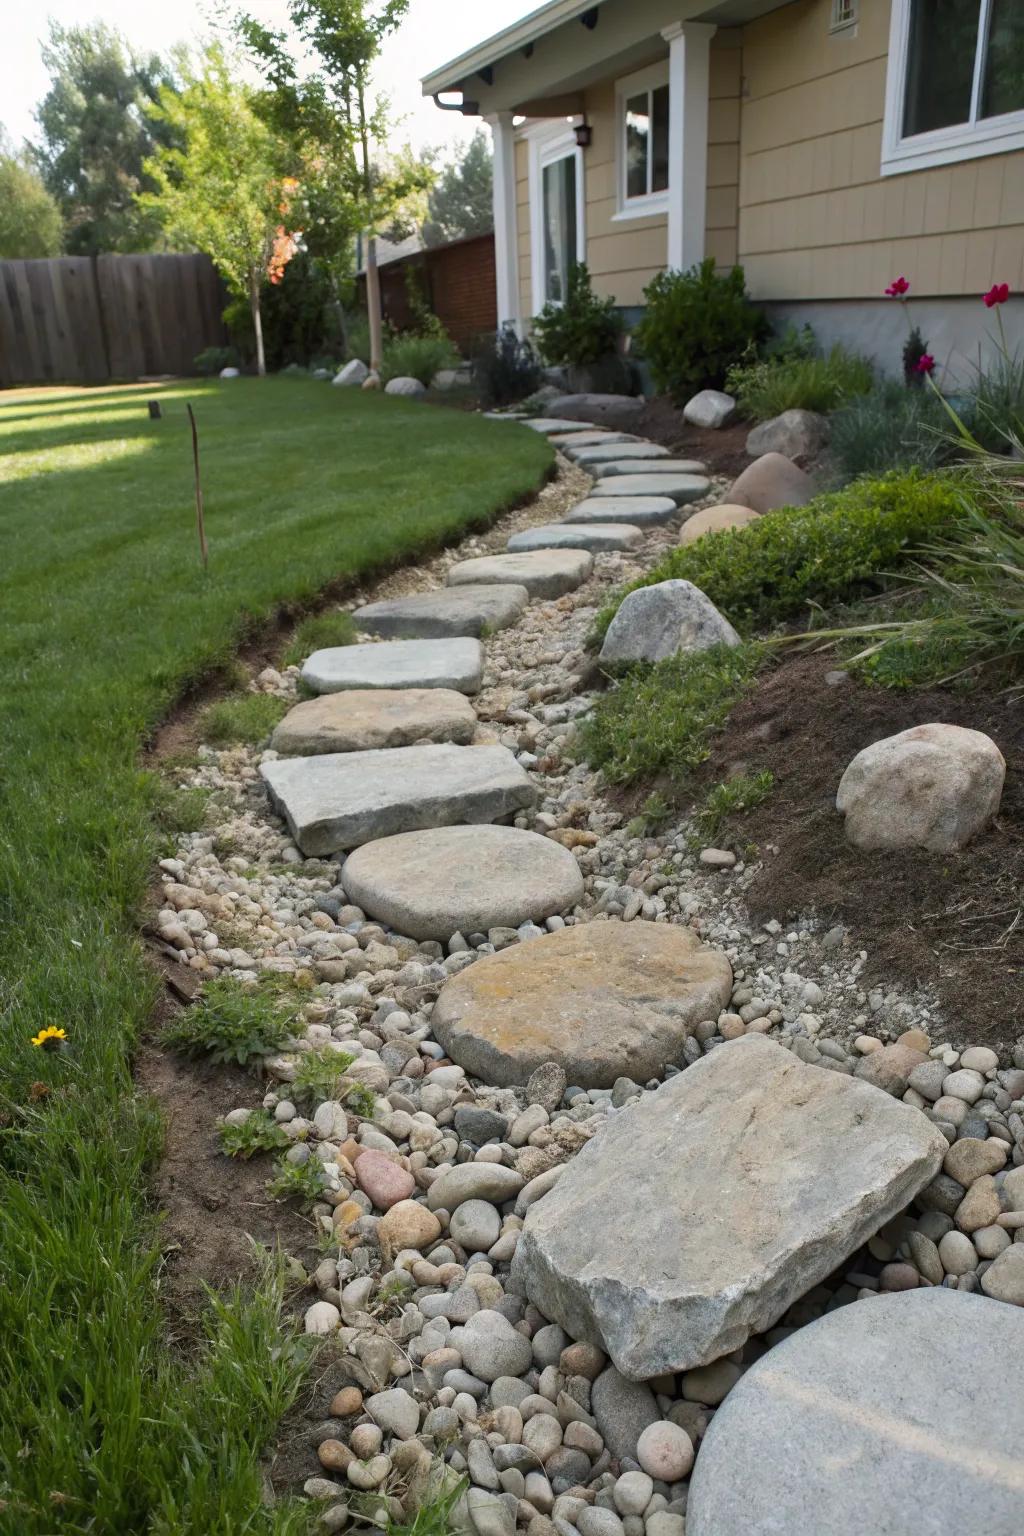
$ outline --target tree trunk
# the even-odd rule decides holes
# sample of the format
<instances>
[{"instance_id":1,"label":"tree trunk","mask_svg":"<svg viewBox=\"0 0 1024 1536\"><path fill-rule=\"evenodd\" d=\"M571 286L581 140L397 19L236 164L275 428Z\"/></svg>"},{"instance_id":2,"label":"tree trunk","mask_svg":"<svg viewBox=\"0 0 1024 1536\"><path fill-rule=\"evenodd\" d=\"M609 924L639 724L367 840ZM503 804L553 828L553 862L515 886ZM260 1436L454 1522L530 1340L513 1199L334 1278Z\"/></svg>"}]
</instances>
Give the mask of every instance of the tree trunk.
<instances>
[{"instance_id":1,"label":"tree trunk","mask_svg":"<svg viewBox=\"0 0 1024 1536\"><path fill-rule=\"evenodd\" d=\"M373 190L366 116L364 79L361 71L358 76L357 98L364 193L368 210L366 264L366 290L371 354L369 364L371 373L379 375L382 363L383 326L379 278L376 255L376 233L373 212Z\"/></svg>"},{"instance_id":2,"label":"tree trunk","mask_svg":"<svg viewBox=\"0 0 1024 1536\"><path fill-rule=\"evenodd\" d=\"M250 303L256 346L257 372L260 377L265 377L266 371L258 276L254 272L250 278Z\"/></svg>"}]
</instances>

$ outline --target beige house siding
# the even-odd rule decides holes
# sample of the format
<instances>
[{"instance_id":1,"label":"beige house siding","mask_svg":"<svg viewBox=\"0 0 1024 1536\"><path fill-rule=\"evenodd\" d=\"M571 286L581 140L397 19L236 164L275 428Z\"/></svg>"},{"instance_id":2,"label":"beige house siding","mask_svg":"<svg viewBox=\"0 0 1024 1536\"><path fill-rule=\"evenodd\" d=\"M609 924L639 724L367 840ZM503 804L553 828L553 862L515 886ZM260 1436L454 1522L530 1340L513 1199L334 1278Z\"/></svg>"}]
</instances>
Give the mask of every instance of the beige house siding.
<instances>
[{"instance_id":1,"label":"beige house siding","mask_svg":"<svg viewBox=\"0 0 1024 1536\"><path fill-rule=\"evenodd\" d=\"M740 100L742 85L742 31L737 28L717 32L711 41L710 58L707 190L705 251L719 266L732 267L737 261L740 145Z\"/></svg>"},{"instance_id":2,"label":"beige house siding","mask_svg":"<svg viewBox=\"0 0 1024 1536\"><path fill-rule=\"evenodd\" d=\"M1024 282L1024 151L881 178L880 166L890 8L886 0L867 0L856 32L829 34L830 0L799 0L743 28L744 94L740 111L739 252L754 297L782 300L878 298L894 275L906 273L917 296L941 297L980 293L998 279L1018 289Z\"/></svg>"},{"instance_id":3,"label":"beige house siding","mask_svg":"<svg viewBox=\"0 0 1024 1536\"><path fill-rule=\"evenodd\" d=\"M665 214L616 221L617 202L616 107L615 79L611 79L585 93L585 108L593 130L592 143L584 153L586 196L586 255L596 292L602 296L612 295L620 307L643 304L643 287L665 266L667 242L667 218Z\"/></svg>"}]
</instances>

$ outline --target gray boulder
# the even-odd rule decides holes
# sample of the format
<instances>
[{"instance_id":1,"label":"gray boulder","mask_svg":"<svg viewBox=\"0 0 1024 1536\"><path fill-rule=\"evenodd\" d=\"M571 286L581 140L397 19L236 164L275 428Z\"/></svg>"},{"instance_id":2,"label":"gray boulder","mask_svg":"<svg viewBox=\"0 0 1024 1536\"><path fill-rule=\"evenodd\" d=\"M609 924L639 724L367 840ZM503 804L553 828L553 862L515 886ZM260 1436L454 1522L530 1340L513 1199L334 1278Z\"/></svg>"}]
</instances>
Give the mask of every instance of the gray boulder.
<instances>
[{"instance_id":1,"label":"gray boulder","mask_svg":"<svg viewBox=\"0 0 1024 1536\"><path fill-rule=\"evenodd\" d=\"M644 397L618 394L590 393L558 395L544 406L544 416L599 424L610 417L640 416L645 408Z\"/></svg>"},{"instance_id":2,"label":"gray boulder","mask_svg":"<svg viewBox=\"0 0 1024 1536\"><path fill-rule=\"evenodd\" d=\"M240 377L240 372L239 368L232 366L226 366L220 370L219 377L222 379L232 379Z\"/></svg>"},{"instance_id":3,"label":"gray boulder","mask_svg":"<svg viewBox=\"0 0 1024 1536\"><path fill-rule=\"evenodd\" d=\"M369 370L365 363L357 358L351 360L342 367L333 378L332 383L340 387L360 387L365 381L369 375Z\"/></svg>"},{"instance_id":4,"label":"gray boulder","mask_svg":"<svg viewBox=\"0 0 1024 1536\"><path fill-rule=\"evenodd\" d=\"M1005 762L996 744L986 734L949 724L935 723L918 726L873 743L858 753L843 774L835 804L845 819L846 836L858 847L870 850L921 847L937 853L962 849L998 812L1005 775Z\"/></svg>"},{"instance_id":5,"label":"gray boulder","mask_svg":"<svg viewBox=\"0 0 1024 1536\"><path fill-rule=\"evenodd\" d=\"M683 415L686 422L699 428L712 429L720 429L729 424L736 412L736 402L734 398L723 392L711 389L704 389L690 399L684 408Z\"/></svg>"},{"instance_id":6,"label":"gray boulder","mask_svg":"<svg viewBox=\"0 0 1024 1536\"><path fill-rule=\"evenodd\" d=\"M735 646L741 643L739 635L705 594L688 580L674 579L634 590L625 597L607 631L600 655L605 662L659 661L680 653L704 650L720 644Z\"/></svg>"},{"instance_id":7,"label":"gray boulder","mask_svg":"<svg viewBox=\"0 0 1024 1536\"><path fill-rule=\"evenodd\" d=\"M411 377L397 377L390 380L385 386L384 392L388 395L415 398L426 394L426 388L419 380Z\"/></svg>"},{"instance_id":8,"label":"gray boulder","mask_svg":"<svg viewBox=\"0 0 1024 1536\"><path fill-rule=\"evenodd\" d=\"M779 453L766 453L749 466L734 482L726 498L728 503L747 506L762 514L786 506L802 506L810 501L814 493L813 483L808 475L789 459Z\"/></svg>"},{"instance_id":9,"label":"gray boulder","mask_svg":"<svg viewBox=\"0 0 1024 1536\"><path fill-rule=\"evenodd\" d=\"M773 451L793 460L815 456L829 439L829 425L826 417L816 412L795 408L756 426L748 435L746 441L746 451L753 459Z\"/></svg>"}]
</instances>

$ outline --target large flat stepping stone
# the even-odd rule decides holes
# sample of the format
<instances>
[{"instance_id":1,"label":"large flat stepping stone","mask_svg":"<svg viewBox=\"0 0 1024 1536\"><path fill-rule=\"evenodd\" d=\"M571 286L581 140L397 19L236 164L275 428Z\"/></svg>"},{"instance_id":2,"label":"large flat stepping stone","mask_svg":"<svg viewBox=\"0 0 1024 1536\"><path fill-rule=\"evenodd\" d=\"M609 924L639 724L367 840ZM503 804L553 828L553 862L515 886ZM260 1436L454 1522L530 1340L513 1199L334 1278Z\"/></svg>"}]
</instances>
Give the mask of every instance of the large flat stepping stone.
<instances>
[{"instance_id":1,"label":"large flat stepping stone","mask_svg":"<svg viewBox=\"0 0 1024 1536\"><path fill-rule=\"evenodd\" d=\"M311 755L356 752L408 746L426 740L465 744L471 742L478 722L475 712L465 695L450 689L347 690L303 702L292 708L275 729L269 745L283 755Z\"/></svg>"},{"instance_id":2,"label":"large flat stepping stone","mask_svg":"<svg viewBox=\"0 0 1024 1536\"><path fill-rule=\"evenodd\" d=\"M554 435L583 430L597 430L594 423L551 417L553 418L527 418L522 420L524 425L541 434L550 437Z\"/></svg>"},{"instance_id":3,"label":"large flat stepping stone","mask_svg":"<svg viewBox=\"0 0 1024 1536\"><path fill-rule=\"evenodd\" d=\"M596 463L581 463L581 467L585 468L597 479L634 475L639 472L651 475L680 475L706 477L706 465L701 461L689 459L665 457L639 463L629 458L616 457Z\"/></svg>"},{"instance_id":4,"label":"large flat stepping stone","mask_svg":"<svg viewBox=\"0 0 1024 1536\"><path fill-rule=\"evenodd\" d=\"M705 477L688 472L666 473L640 473L626 473L597 479L591 491L591 498L613 497L622 498L661 496L672 499L678 507L708 496L711 484Z\"/></svg>"},{"instance_id":5,"label":"large flat stepping stone","mask_svg":"<svg viewBox=\"0 0 1024 1536\"><path fill-rule=\"evenodd\" d=\"M1024 1311L968 1293L938 1287L888 1295L838 1308L793 1334L754 1363L715 1412L689 1483L686 1536L870 1536L992 1536L1019 1531L1024 1507L1024 1394L1016 1387L993 1391L992 1383L1007 1380L1008 1363L1024 1360Z\"/></svg>"},{"instance_id":6,"label":"large flat stepping stone","mask_svg":"<svg viewBox=\"0 0 1024 1536\"><path fill-rule=\"evenodd\" d=\"M568 455L583 468L590 469L594 466L611 462L644 461L659 460L669 457L669 450L658 444L642 440L628 442L590 445L566 449Z\"/></svg>"},{"instance_id":7,"label":"large flat stepping stone","mask_svg":"<svg viewBox=\"0 0 1024 1536\"><path fill-rule=\"evenodd\" d=\"M371 916L410 938L446 941L455 933L486 932L494 926L516 927L529 920L539 922L574 906L584 897L584 881L574 856L559 844L538 834L506 826L454 826L404 834L365 844L347 858L341 875L347 896Z\"/></svg>"},{"instance_id":8,"label":"large flat stepping stone","mask_svg":"<svg viewBox=\"0 0 1024 1536\"><path fill-rule=\"evenodd\" d=\"M724 954L704 947L690 928L641 921L579 924L486 957L445 983L435 1006L431 1029L453 1060L486 1082L503 1086L524 1084L536 1068L549 1060L562 1064L570 1083L586 1088L610 1087L623 1074L643 1082L682 1060L683 1047L691 1029L703 1020L718 1017L731 995L732 969Z\"/></svg>"},{"instance_id":9,"label":"large flat stepping stone","mask_svg":"<svg viewBox=\"0 0 1024 1536\"><path fill-rule=\"evenodd\" d=\"M466 822L491 822L532 805L538 792L511 752L497 745L469 746L439 744L345 754L331 754L265 762L260 769L276 809L283 815L298 847L309 857L322 856L402 832Z\"/></svg>"},{"instance_id":10,"label":"large flat stepping stone","mask_svg":"<svg viewBox=\"0 0 1024 1536\"><path fill-rule=\"evenodd\" d=\"M517 552L550 548L577 548L597 553L633 550L642 544L644 536L639 527L623 523L609 523L592 525L559 523L539 526L516 533L509 538L507 547L510 552Z\"/></svg>"},{"instance_id":11,"label":"large flat stepping stone","mask_svg":"<svg viewBox=\"0 0 1024 1536\"><path fill-rule=\"evenodd\" d=\"M593 567L593 557L583 550L544 550L477 557L461 562L449 569L447 580L450 586L483 583L511 583L525 587L531 597L554 598L574 590L590 575Z\"/></svg>"},{"instance_id":12,"label":"large flat stepping stone","mask_svg":"<svg viewBox=\"0 0 1024 1536\"><path fill-rule=\"evenodd\" d=\"M405 640L322 649L311 654L301 669L301 680L315 692L323 694L352 689L434 688L454 689L467 695L479 692L483 669L483 649L479 640L471 638L438 640Z\"/></svg>"},{"instance_id":13,"label":"large flat stepping stone","mask_svg":"<svg viewBox=\"0 0 1024 1536\"><path fill-rule=\"evenodd\" d=\"M948 1149L944 1136L919 1111L864 1082L805 1063L764 1036L752 1035L724 1044L609 1121L569 1165L553 1190L530 1209L512 1266L513 1287L574 1337L603 1346L622 1375L638 1380L707 1364L773 1325L791 1305L824 1279L931 1181Z\"/></svg>"},{"instance_id":14,"label":"large flat stepping stone","mask_svg":"<svg viewBox=\"0 0 1024 1536\"><path fill-rule=\"evenodd\" d=\"M665 496L621 497L602 494L601 496L590 496L573 506L562 521L567 524L589 524L624 522L640 527L664 524L677 517L678 511L675 501Z\"/></svg>"},{"instance_id":15,"label":"large flat stepping stone","mask_svg":"<svg viewBox=\"0 0 1024 1536\"><path fill-rule=\"evenodd\" d=\"M633 434L614 431L610 429L595 428L591 430L575 430L571 432L561 432L549 436L549 441L570 457L574 457L577 450L594 446L638 443L644 441Z\"/></svg>"},{"instance_id":16,"label":"large flat stepping stone","mask_svg":"<svg viewBox=\"0 0 1024 1536\"><path fill-rule=\"evenodd\" d=\"M431 591L373 603L355 610L353 618L359 630L391 638L443 638L459 636L480 637L486 633L506 628L517 620L528 604L529 594L522 585L478 585L470 589Z\"/></svg>"}]
</instances>

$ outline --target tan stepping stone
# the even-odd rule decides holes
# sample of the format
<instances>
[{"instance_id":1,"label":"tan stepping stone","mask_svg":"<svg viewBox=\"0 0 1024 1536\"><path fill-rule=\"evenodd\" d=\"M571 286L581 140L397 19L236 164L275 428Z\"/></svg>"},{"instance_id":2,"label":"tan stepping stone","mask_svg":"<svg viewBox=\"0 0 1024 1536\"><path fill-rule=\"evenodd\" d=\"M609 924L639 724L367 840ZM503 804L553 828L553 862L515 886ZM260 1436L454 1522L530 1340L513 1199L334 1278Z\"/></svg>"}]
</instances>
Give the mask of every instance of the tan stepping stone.
<instances>
[{"instance_id":1,"label":"tan stepping stone","mask_svg":"<svg viewBox=\"0 0 1024 1536\"><path fill-rule=\"evenodd\" d=\"M277 726L270 741L272 749L284 755L311 755L354 752L409 746L425 740L466 744L472 741L478 718L465 695L450 689L374 689L327 694L294 706Z\"/></svg>"},{"instance_id":2,"label":"tan stepping stone","mask_svg":"<svg viewBox=\"0 0 1024 1536\"><path fill-rule=\"evenodd\" d=\"M460 636L478 637L509 626L517 620L528 604L529 594L525 587L507 584L486 586L481 584L471 588L454 590L449 588L380 601L354 610L353 619L360 630L388 638L444 638Z\"/></svg>"},{"instance_id":3,"label":"tan stepping stone","mask_svg":"<svg viewBox=\"0 0 1024 1536\"><path fill-rule=\"evenodd\" d=\"M348 856L341 875L346 894L373 918L412 938L446 941L455 933L485 932L496 926L516 927L527 921L538 922L575 906L584 897L583 879L574 856L559 844L535 833L501 825L453 826L404 834L368 843Z\"/></svg>"},{"instance_id":4,"label":"tan stepping stone","mask_svg":"<svg viewBox=\"0 0 1024 1536\"><path fill-rule=\"evenodd\" d=\"M593 557L585 551L551 549L477 557L451 567L446 578L450 586L481 583L511 583L524 586L532 597L553 598L575 590L592 573Z\"/></svg>"},{"instance_id":5,"label":"tan stepping stone","mask_svg":"<svg viewBox=\"0 0 1024 1536\"><path fill-rule=\"evenodd\" d=\"M603 494L599 497L591 496L574 505L562 520L567 524L583 524L620 522L642 527L664 524L676 518L679 513L675 501L665 496L617 497Z\"/></svg>"},{"instance_id":6,"label":"tan stepping stone","mask_svg":"<svg viewBox=\"0 0 1024 1536\"><path fill-rule=\"evenodd\" d=\"M669 450L658 444L641 440L617 444L601 444L565 449L569 456L582 467L591 469L595 466L610 462L645 461L666 459L670 457Z\"/></svg>"},{"instance_id":7,"label":"tan stepping stone","mask_svg":"<svg viewBox=\"0 0 1024 1536\"><path fill-rule=\"evenodd\" d=\"M710 483L705 477L687 472L667 473L644 472L640 473L628 473L597 479L590 494L592 498L611 497L620 498L662 496L672 499L678 507L706 497L710 490Z\"/></svg>"},{"instance_id":8,"label":"tan stepping stone","mask_svg":"<svg viewBox=\"0 0 1024 1536\"><path fill-rule=\"evenodd\" d=\"M450 688L466 694L476 693L482 684L483 648L475 637L437 640L406 640L328 648L312 653L301 669L302 682L315 692L322 694L352 689L391 688Z\"/></svg>"},{"instance_id":9,"label":"tan stepping stone","mask_svg":"<svg viewBox=\"0 0 1024 1536\"><path fill-rule=\"evenodd\" d=\"M599 480L614 477L633 475L639 472L650 475L687 475L706 476L706 466L702 461L680 458L671 458L666 456L638 462L630 458L618 457L599 462L580 461L582 467Z\"/></svg>"},{"instance_id":10,"label":"tan stepping stone","mask_svg":"<svg viewBox=\"0 0 1024 1536\"><path fill-rule=\"evenodd\" d=\"M640 546L644 537L642 530L636 526L622 523L582 524L558 523L534 527L512 535L508 541L507 547L510 553L550 548L577 548L596 553L632 550Z\"/></svg>"},{"instance_id":11,"label":"tan stepping stone","mask_svg":"<svg viewBox=\"0 0 1024 1536\"><path fill-rule=\"evenodd\" d=\"M678 541L680 545L690 544L707 533L737 529L758 521L760 514L748 507L735 504L723 504L718 506L704 509L694 514L683 524Z\"/></svg>"},{"instance_id":12,"label":"tan stepping stone","mask_svg":"<svg viewBox=\"0 0 1024 1536\"><path fill-rule=\"evenodd\" d=\"M563 1067L570 1083L586 1088L610 1087L623 1074L642 1082L683 1061L683 1047L692 1028L705 1019L714 1019L728 1003L732 985L732 968L723 953L704 947L692 930L681 926L640 921L629 923L581 923L484 958L446 982L435 1005L431 1028L452 1059L474 1075L501 1086L524 1084L536 1067L553 1060Z\"/></svg>"},{"instance_id":13,"label":"tan stepping stone","mask_svg":"<svg viewBox=\"0 0 1024 1536\"><path fill-rule=\"evenodd\" d=\"M327 754L263 762L260 770L276 809L285 819L296 844L307 856L320 857L402 832L469 822L491 822L533 805L537 789L511 752L498 745L472 746L434 744L345 754Z\"/></svg>"}]
</instances>

